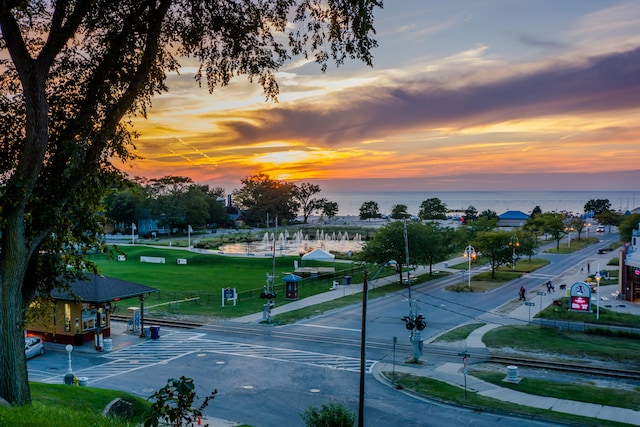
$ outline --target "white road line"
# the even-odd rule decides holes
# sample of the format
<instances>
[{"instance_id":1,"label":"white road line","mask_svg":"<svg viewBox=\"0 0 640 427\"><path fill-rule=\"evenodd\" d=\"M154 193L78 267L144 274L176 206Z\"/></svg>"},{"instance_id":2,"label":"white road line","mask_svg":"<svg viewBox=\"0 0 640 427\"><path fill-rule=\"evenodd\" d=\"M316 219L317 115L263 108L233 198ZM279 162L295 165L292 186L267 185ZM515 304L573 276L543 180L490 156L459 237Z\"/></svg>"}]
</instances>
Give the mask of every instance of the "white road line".
<instances>
[{"instance_id":1,"label":"white road line","mask_svg":"<svg viewBox=\"0 0 640 427\"><path fill-rule=\"evenodd\" d=\"M360 332L361 330L360 329L346 328L329 326L312 324L306 324L302 323L297 326L303 326L319 328L327 329L340 330L356 332Z\"/></svg>"}]
</instances>

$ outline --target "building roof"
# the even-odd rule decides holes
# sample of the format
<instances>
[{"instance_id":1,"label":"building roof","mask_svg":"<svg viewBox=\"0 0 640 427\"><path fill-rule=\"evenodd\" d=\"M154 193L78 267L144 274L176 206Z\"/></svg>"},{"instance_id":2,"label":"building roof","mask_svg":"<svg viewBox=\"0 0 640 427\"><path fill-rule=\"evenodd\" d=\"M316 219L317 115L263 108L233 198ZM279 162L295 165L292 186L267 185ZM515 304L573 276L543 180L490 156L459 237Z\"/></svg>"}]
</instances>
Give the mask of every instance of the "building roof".
<instances>
[{"instance_id":1,"label":"building roof","mask_svg":"<svg viewBox=\"0 0 640 427\"><path fill-rule=\"evenodd\" d=\"M515 211L511 210L499 215L499 220L525 220L529 218L529 215L521 211Z\"/></svg>"},{"instance_id":2,"label":"building roof","mask_svg":"<svg viewBox=\"0 0 640 427\"><path fill-rule=\"evenodd\" d=\"M310 252L309 252L302 256L302 260L307 260L328 261L332 261L335 259L335 255L318 248Z\"/></svg>"},{"instance_id":3,"label":"building roof","mask_svg":"<svg viewBox=\"0 0 640 427\"><path fill-rule=\"evenodd\" d=\"M87 280L77 280L69 284L70 289L66 290L59 288L54 289L50 294L54 299L63 300L76 300L78 297L82 302L95 303L103 303L121 299L125 299L135 297L149 293L157 292L158 289L151 287L124 280L108 277L91 274L87 274Z\"/></svg>"}]
</instances>

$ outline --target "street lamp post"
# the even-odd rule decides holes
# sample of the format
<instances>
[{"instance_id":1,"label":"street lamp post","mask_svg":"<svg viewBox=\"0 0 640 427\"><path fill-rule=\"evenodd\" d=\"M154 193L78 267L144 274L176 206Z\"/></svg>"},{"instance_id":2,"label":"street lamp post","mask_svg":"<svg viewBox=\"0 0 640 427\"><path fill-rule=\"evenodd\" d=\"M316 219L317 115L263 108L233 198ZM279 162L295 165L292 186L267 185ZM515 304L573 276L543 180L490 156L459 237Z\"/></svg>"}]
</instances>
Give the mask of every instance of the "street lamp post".
<instances>
[{"instance_id":1,"label":"street lamp post","mask_svg":"<svg viewBox=\"0 0 640 427\"><path fill-rule=\"evenodd\" d=\"M72 360L71 355L73 350L73 346L71 344L67 344L65 348L68 354L68 369L67 373L64 378L64 384L71 385L73 385L75 376L73 373L72 368Z\"/></svg>"},{"instance_id":2,"label":"street lamp post","mask_svg":"<svg viewBox=\"0 0 640 427\"><path fill-rule=\"evenodd\" d=\"M520 246L519 241L517 235L514 234L511 238L510 241L509 245L512 246L512 269L514 269L515 271L516 263L516 248Z\"/></svg>"},{"instance_id":3,"label":"street lamp post","mask_svg":"<svg viewBox=\"0 0 640 427\"><path fill-rule=\"evenodd\" d=\"M464 255L467 259L468 257L468 287L471 288L471 283L470 285L471 277L471 261L473 257L475 259L477 255L475 250L473 246L469 245L465 248Z\"/></svg>"},{"instance_id":4,"label":"street lamp post","mask_svg":"<svg viewBox=\"0 0 640 427\"><path fill-rule=\"evenodd\" d=\"M599 320L599 307L600 303L599 290L601 278L602 278L599 271L599 267L598 266L598 270L595 276L596 281L597 285L597 297L596 295L597 301L597 305L596 320Z\"/></svg>"},{"instance_id":5,"label":"street lamp post","mask_svg":"<svg viewBox=\"0 0 640 427\"><path fill-rule=\"evenodd\" d=\"M567 232L568 236L568 248L570 248L571 238L571 232L574 230L573 227L565 227L565 231Z\"/></svg>"},{"instance_id":6,"label":"street lamp post","mask_svg":"<svg viewBox=\"0 0 640 427\"><path fill-rule=\"evenodd\" d=\"M587 229L587 238L591 237L590 236L590 231L591 223L586 223L585 226Z\"/></svg>"}]
</instances>

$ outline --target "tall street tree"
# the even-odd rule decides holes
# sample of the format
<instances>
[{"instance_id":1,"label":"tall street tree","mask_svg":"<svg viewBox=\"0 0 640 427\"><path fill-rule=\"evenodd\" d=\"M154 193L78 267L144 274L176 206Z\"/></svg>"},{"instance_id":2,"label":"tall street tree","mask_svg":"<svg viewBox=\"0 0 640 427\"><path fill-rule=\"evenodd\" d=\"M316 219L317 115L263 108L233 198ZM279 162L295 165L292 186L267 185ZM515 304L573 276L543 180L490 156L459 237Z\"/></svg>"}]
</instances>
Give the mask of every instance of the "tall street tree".
<instances>
[{"instance_id":1,"label":"tall street tree","mask_svg":"<svg viewBox=\"0 0 640 427\"><path fill-rule=\"evenodd\" d=\"M295 184L273 179L268 174L260 173L255 175L246 177L241 180L243 186L233 192L233 197L235 204L241 208L247 219L247 222L254 225L267 224L267 218L270 224L277 219L280 224L285 220L289 221L295 219L299 206L295 196Z\"/></svg>"},{"instance_id":2,"label":"tall street tree","mask_svg":"<svg viewBox=\"0 0 640 427\"><path fill-rule=\"evenodd\" d=\"M373 201L367 201L362 204L359 210L359 218L362 220L366 219L370 219L381 218L381 215L379 211L379 206L377 202Z\"/></svg>"},{"instance_id":3,"label":"tall street tree","mask_svg":"<svg viewBox=\"0 0 640 427\"><path fill-rule=\"evenodd\" d=\"M433 224L424 224L412 221L406 223L407 231L407 242L410 265L430 265L430 271L433 263L444 259L447 253L448 243L445 231ZM404 222L395 221L379 229L371 240L367 242L362 251L358 254L358 258L364 261L383 265L392 260L397 262L399 275L407 266L405 244ZM404 280L400 274L400 283Z\"/></svg>"},{"instance_id":4,"label":"tall street tree","mask_svg":"<svg viewBox=\"0 0 640 427\"><path fill-rule=\"evenodd\" d=\"M267 99L277 99L278 89L276 72L294 56L314 59L324 71L331 60L339 65L353 57L371 65L374 42L373 14L383 3L375 0L328 2L324 0L218 1L190 0L19 0L6 0L0 8L0 142L3 154L0 160L0 334L0 396L13 405L31 402L24 349L24 311L37 294L45 294L65 281L65 275L74 274L65 267L88 265L64 247L94 245L102 227L96 206L118 171L111 164L113 158L131 162L135 134L130 124L131 116L145 116L154 95L167 91L166 74L179 71L181 57L197 62L195 80L212 91L242 74L263 87Z\"/></svg>"},{"instance_id":5,"label":"tall street tree","mask_svg":"<svg viewBox=\"0 0 640 427\"><path fill-rule=\"evenodd\" d=\"M584 208L584 212L587 213L592 212L596 216L606 211L611 209L611 202L607 199L591 199L585 203Z\"/></svg>"},{"instance_id":6,"label":"tall street tree","mask_svg":"<svg viewBox=\"0 0 640 427\"><path fill-rule=\"evenodd\" d=\"M421 203L418 214L418 217L423 220L446 219L447 208L445 204L438 198L429 198Z\"/></svg>"},{"instance_id":7,"label":"tall street tree","mask_svg":"<svg viewBox=\"0 0 640 427\"><path fill-rule=\"evenodd\" d=\"M301 210L303 215L303 221L306 225L308 218L313 212L322 210L324 206L328 201L326 198L322 198L312 197L321 192L320 186L316 184L307 183L303 183L293 187L293 193L294 197L299 204Z\"/></svg>"},{"instance_id":8,"label":"tall street tree","mask_svg":"<svg viewBox=\"0 0 640 427\"><path fill-rule=\"evenodd\" d=\"M509 244L513 234L505 231L486 231L478 234L472 243L475 249L484 257L488 257L491 270L491 279L495 279L495 273L500 266L513 262L513 248Z\"/></svg>"}]
</instances>

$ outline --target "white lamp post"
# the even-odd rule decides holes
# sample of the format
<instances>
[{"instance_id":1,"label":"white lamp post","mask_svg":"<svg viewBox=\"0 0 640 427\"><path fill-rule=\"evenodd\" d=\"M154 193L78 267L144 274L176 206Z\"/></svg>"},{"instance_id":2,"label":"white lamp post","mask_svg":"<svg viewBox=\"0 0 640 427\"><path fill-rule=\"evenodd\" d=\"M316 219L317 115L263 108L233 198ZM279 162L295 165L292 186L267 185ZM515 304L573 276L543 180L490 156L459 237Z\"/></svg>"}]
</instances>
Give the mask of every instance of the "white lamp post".
<instances>
[{"instance_id":1,"label":"white lamp post","mask_svg":"<svg viewBox=\"0 0 640 427\"><path fill-rule=\"evenodd\" d=\"M597 308L596 319L599 320L599 304L600 300L599 293L599 287L601 279L602 278L599 271L599 267L598 266L598 271L595 276L596 281L597 285Z\"/></svg>"},{"instance_id":2,"label":"white lamp post","mask_svg":"<svg viewBox=\"0 0 640 427\"><path fill-rule=\"evenodd\" d=\"M568 234L568 248L570 248L571 238L571 232L573 231L573 227L565 227L565 230Z\"/></svg>"},{"instance_id":3,"label":"white lamp post","mask_svg":"<svg viewBox=\"0 0 640 427\"><path fill-rule=\"evenodd\" d=\"M519 241L517 235L513 235L510 240L510 241L509 245L512 246L512 269L514 269L515 271L516 263L516 248L520 246Z\"/></svg>"},{"instance_id":4,"label":"white lamp post","mask_svg":"<svg viewBox=\"0 0 640 427\"><path fill-rule=\"evenodd\" d=\"M473 246L472 245L468 245L465 249L464 254L464 256L468 258L468 287L471 288L470 282L471 280L471 259L476 257L477 255L475 250Z\"/></svg>"},{"instance_id":5,"label":"white lamp post","mask_svg":"<svg viewBox=\"0 0 640 427\"><path fill-rule=\"evenodd\" d=\"M64 384L71 385L73 386L75 377L72 370L72 362L71 355L73 348L72 344L67 344L65 348L65 349L68 353L68 369L67 373L64 378Z\"/></svg>"}]
</instances>

